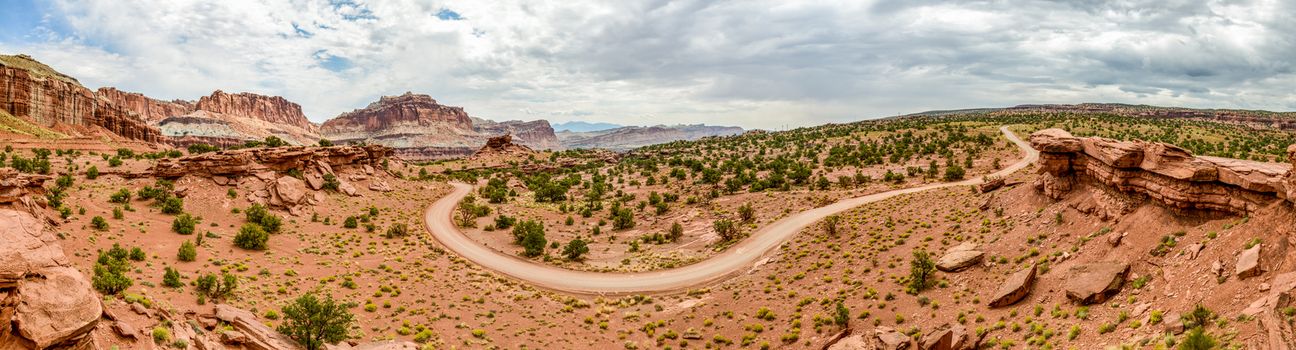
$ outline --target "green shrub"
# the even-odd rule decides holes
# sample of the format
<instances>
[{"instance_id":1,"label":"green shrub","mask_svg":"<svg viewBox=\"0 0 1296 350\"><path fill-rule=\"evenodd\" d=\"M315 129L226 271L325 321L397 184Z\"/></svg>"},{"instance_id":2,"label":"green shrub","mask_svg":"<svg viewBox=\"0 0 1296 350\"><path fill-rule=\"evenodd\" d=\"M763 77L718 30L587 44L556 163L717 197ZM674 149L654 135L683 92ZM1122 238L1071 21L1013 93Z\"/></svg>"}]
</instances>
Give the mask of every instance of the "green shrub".
<instances>
[{"instance_id":1,"label":"green shrub","mask_svg":"<svg viewBox=\"0 0 1296 350\"><path fill-rule=\"evenodd\" d=\"M184 284L180 281L181 277L178 271L170 267L165 267L165 270L163 278L163 285L167 287L176 288L182 287Z\"/></svg>"},{"instance_id":2,"label":"green shrub","mask_svg":"<svg viewBox=\"0 0 1296 350\"><path fill-rule=\"evenodd\" d=\"M238 277L224 272L219 280L214 274L209 274L201 276L195 280L195 289L199 295L215 299L221 299L226 298L233 294L238 285Z\"/></svg>"},{"instance_id":3,"label":"green shrub","mask_svg":"<svg viewBox=\"0 0 1296 350\"><path fill-rule=\"evenodd\" d=\"M125 274L131 269L130 263L128 260L129 253L115 243L109 251L100 251L93 270L94 274L92 278L92 286L101 293L108 295L114 295L128 288L133 284L133 280Z\"/></svg>"},{"instance_id":4,"label":"green shrub","mask_svg":"<svg viewBox=\"0 0 1296 350\"><path fill-rule=\"evenodd\" d=\"M192 215L186 213L176 216L173 220L172 230L178 234L187 235L193 234L195 226L200 220Z\"/></svg>"},{"instance_id":5,"label":"green shrub","mask_svg":"<svg viewBox=\"0 0 1296 350\"><path fill-rule=\"evenodd\" d=\"M162 213L172 215L179 214L183 212L183 199L177 197L171 196L167 196L160 201L160 207Z\"/></svg>"},{"instance_id":6,"label":"green shrub","mask_svg":"<svg viewBox=\"0 0 1296 350\"><path fill-rule=\"evenodd\" d=\"M912 294L916 294L928 288L932 283L932 279L935 274L935 265L931 258L929 253L924 250L917 250L913 252L913 257L910 262L911 270L907 283L907 291Z\"/></svg>"},{"instance_id":7,"label":"green shrub","mask_svg":"<svg viewBox=\"0 0 1296 350\"><path fill-rule=\"evenodd\" d=\"M234 238L234 244L240 248L252 250L263 250L267 249L267 244L269 237L269 233L258 224L252 223L245 223L240 229Z\"/></svg>"},{"instance_id":8,"label":"green shrub","mask_svg":"<svg viewBox=\"0 0 1296 350\"><path fill-rule=\"evenodd\" d=\"M91 227L99 231L105 231L109 229L109 225L107 221L103 217L99 216L94 216L91 221ZM70 209L69 212L70 214Z\"/></svg>"},{"instance_id":9,"label":"green shrub","mask_svg":"<svg viewBox=\"0 0 1296 350\"><path fill-rule=\"evenodd\" d=\"M348 330L354 322L354 316L347 310L349 305L336 302L332 297L327 295L322 299L318 298L313 294L307 294L298 298L291 304L282 307L284 321L276 329L281 333L287 335L301 344L308 350L318 350L328 343L336 343L346 339L348 335Z\"/></svg>"},{"instance_id":10,"label":"green shrub","mask_svg":"<svg viewBox=\"0 0 1296 350\"><path fill-rule=\"evenodd\" d=\"M582 260L582 256L590 251L587 244L583 239L577 238L571 241L563 248L562 253L568 260L577 261Z\"/></svg>"},{"instance_id":11,"label":"green shrub","mask_svg":"<svg viewBox=\"0 0 1296 350\"><path fill-rule=\"evenodd\" d=\"M190 262L195 261L196 257L196 248L195 244L191 241L185 240L179 248L177 256L180 261L186 262Z\"/></svg>"},{"instance_id":12,"label":"green shrub","mask_svg":"<svg viewBox=\"0 0 1296 350\"><path fill-rule=\"evenodd\" d=\"M409 231L408 227L406 223L395 223L390 226L386 232L385 235L386 238L393 238L404 237L408 235Z\"/></svg>"},{"instance_id":13,"label":"green shrub","mask_svg":"<svg viewBox=\"0 0 1296 350\"><path fill-rule=\"evenodd\" d=\"M91 180L96 179L99 175L99 171L96 166L92 166L86 170L86 178Z\"/></svg>"}]
</instances>

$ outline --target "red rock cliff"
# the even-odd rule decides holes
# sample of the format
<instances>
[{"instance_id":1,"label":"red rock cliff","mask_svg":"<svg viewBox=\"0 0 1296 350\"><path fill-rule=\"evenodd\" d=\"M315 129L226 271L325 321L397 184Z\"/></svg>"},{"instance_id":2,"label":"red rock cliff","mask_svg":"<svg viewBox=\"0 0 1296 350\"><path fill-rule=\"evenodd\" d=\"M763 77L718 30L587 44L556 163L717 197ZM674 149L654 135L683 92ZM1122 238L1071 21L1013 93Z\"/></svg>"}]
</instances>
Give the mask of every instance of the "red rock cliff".
<instances>
[{"instance_id":1,"label":"red rock cliff","mask_svg":"<svg viewBox=\"0 0 1296 350\"><path fill-rule=\"evenodd\" d=\"M397 132L410 133L431 128L447 128L467 132L472 131L472 121L462 107L443 106L427 95L408 93L398 96L386 96L362 109L358 109L341 115L324 123L320 130L327 138L346 139L360 139L377 134Z\"/></svg>"},{"instance_id":2,"label":"red rock cliff","mask_svg":"<svg viewBox=\"0 0 1296 350\"><path fill-rule=\"evenodd\" d=\"M139 93L125 92L112 87L103 87L97 90L96 95L113 103L128 111L132 112L138 115L145 121L151 124L155 124L168 117L185 115L195 110L195 104L190 101L179 100L169 101L164 101L151 98Z\"/></svg>"},{"instance_id":3,"label":"red rock cliff","mask_svg":"<svg viewBox=\"0 0 1296 350\"><path fill-rule=\"evenodd\" d=\"M17 117L26 119L43 126L52 126L57 123L85 127L101 127L124 138L149 142L159 142L162 138L158 130L151 128L135 114L116 105L109 100L99 98L90 90L82 86L75 80L25 55L0 56L0 108Z\"/></svg>"},{"instance_id":4,"label":"red rock cliff","mask_svg":"<svg viewBox=\"0 0 1296 350\"><path fill-rule=\"evenodd\" d=\"M303 114L300 105L296 104L278 96L267 96L249 93L231 94L218 90L210 95L200 98L196 105L196 110L261 119L269 122L296 126L308 130L312 130L316 127Z\"/></svg>"}]
</instances>

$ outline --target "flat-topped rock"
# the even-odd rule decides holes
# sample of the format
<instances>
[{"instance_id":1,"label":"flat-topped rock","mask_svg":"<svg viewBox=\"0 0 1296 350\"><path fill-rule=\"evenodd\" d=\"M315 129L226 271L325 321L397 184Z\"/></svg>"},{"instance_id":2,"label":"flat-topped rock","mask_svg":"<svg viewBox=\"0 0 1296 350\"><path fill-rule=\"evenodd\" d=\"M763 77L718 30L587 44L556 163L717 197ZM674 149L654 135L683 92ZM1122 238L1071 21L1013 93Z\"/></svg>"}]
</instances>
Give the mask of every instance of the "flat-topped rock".
<instances>
[{"instance_id":1,"label":"flat-topped rock","mask_svg":"<svg viewBox=\"0 0 1296 350\"><path fill-rule=\"evenodd\" d=\"M1066 297L1082 305L1100 303L1105 301L1119 292L1129 271L1129 265L1121 262L1095 262L1072 266L1069 271L1065 287Z\"/></svg>"},{"instance_id":2,"label":"flat-topped rock","mask_svg":"<svg viewBox=\"0 0 1296 350\"><path fill-rule=\"evenodd\" d=\"M1259 261L1263 244L1257 244L1252 247L1243 251L1238 257L1235 267L1235 273L1238 278L1243 279L1260 275L1262 272Z\"/></svg>"},{"instance_id":3,"label":"flat-topped rock","mask_svg":"<svg viewBox=\"0 0 1296 350\"><path fill-rule=\"evenodd\" d=\"M1079 152L1084 149L1079 137L1074 136L1065 130L1053 128L1038 131L1031 134L1029 138L1032 147L1042 152L1057 153L1070 153Z\"/></svg>"},{"instance_id":4,"label":"flat-topped rock","mask_svg":"<svg viewBox=\"0 0 1296 350\"><path fill-rule=\"evenodd\" d=\"M1017 303L1028 295L1035 280L1037 268L1035 264L1031 264L1030 266L1016 272L1010 276L1002 283L1000 288L990 299L989 306L993 308L1007 306Z\"/></svg>"},{"instance_id":5,"label":"flat-topped rock","mask_svg":"<svg viewBox=\"0 0 1296 350\"><path fill-rule=\"evenodd\" d=\"M940 270L946 272L957 272L973 266L981 261L984 256L984 252L976 250L976 244L964 243L947 251L936 263L936 267Z\"/></svg>"}]
</instances>

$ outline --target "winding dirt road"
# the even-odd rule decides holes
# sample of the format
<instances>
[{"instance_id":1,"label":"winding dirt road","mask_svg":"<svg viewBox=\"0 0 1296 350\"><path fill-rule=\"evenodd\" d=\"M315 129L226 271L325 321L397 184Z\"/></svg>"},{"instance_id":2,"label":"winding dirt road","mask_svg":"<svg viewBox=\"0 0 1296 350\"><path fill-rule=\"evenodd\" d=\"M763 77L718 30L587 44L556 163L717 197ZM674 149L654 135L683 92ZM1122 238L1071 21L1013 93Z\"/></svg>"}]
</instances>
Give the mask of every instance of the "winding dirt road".
<instances>
[{"instance_id":1,"label":"winding dirt road","mask_svg":"<svg viewBox=\"0 0 1296 350\"><path fill-rule=\"evenodd\" d=\"M975 185L982 182L981 177L957 182L932 184L911 188L901 189L844 199L830 205L808 210L783 218L756 231L743 241L708 259L686 266L672 269L637 273L604 273L570 270L541 264L496 251L478 243L465 235L453 224L452 215L459 201L473 190L471 185L453 182L454 191L428 207L425 213L425 225L432 236L448 248L466 259L489 269L543 288L581 294L617 294L673 292L702 286L726 279L754 267L761 258L808 226L828 216L862 205L902 195L946 187ZM992 175L1005 176L1024 168L1035 161L1040 154L1002 125L999 129L1008 139L1019 147L1025 155L1023 159Z\"/></svg>"}]
</instances>

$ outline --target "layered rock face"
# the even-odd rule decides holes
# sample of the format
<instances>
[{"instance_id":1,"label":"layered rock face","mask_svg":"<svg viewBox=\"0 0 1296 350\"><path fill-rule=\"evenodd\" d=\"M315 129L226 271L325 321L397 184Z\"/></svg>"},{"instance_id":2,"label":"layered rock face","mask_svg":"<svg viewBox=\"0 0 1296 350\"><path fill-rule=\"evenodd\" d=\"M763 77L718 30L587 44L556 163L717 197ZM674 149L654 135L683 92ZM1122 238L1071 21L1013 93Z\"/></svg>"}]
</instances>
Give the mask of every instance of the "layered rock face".
<instances>
[{"instance_id":1,"label":"layered rock face","mask_svg":"<svg viewBox=\"0 0 1296 350\"><path fill-rule=\"evenodd\" d=\"M111 87L104 87L96 90L96 95L128 111L135 113L147 123L153 125L169 117L185 115L194 111L196 107L193 102L184 100L164 101L151 98L139 93L127 92Z\"/></svg>"},{"instance_id":2,"label":"layered rock face","mask_svg":"<svg viewBox=\"0 0 1296 350\"><path fill-rule=\"evenodd\" d=\"M30 348L41 349L65 346L69 347L84 346L89 340L88 336L97 324L103 312L99 295L92 290L90 281L68 262L53 233L45 229L42 221L25 212L0 207L0 324L7 326L0 330L0 348Z\"/></svg>"},{"instance_id":3,"label":"layered rock face","mask_svg":"<svg viewBox=\"0 0 1296 350\"><path fill-rule=\"evenodd\" d=\"M554 149L560 147L551 127L543 120L528 122L517 121L501 122L472 118L462 108L442 105L427 95L406 93L399 96L386 96L364 108L345 113L324 123L321 127L323 137L339 143L375 143L395 148L395 154L405 159L415 160L438 159L469 156L484 144L489 137L510 134L518 144L543 149Z\"/></svg>"},{"instance_id":4,"label":"layered rock face","mask_svg":"<svg viewBox=\"0 0 1296 350\"><path fill-rule=\"evenodd\" d=\"M278 96L267 96L249 93L231 94L218 90L210 95L200 98L196 105L196 109L210 112L258 119L276 124L289 125L305 129L314 129L315 125L305 117L299 105Z\"/></svg>"},{"instance_id":5,"label":"layered rock face","mask_svg":"<svg viewBox=\"0 0 1296 350\"><path fill-rule=\"evenodd\" d=\"M162 135L133 113L105 98L101 98L72 78L62 74L24 55L13 56L0 56L0 108L17 117L25 119L44 127L51 127L60 124L86 129L90 133L97 127L124 138L149 142L159 142Z\"/></svg>"},{"instance_id":6,"label":"layered rock face","mask_svg":"<svg viewBox=\"0 0 1296 350\"><path fill-rule=\"evenodd\" d=\"M214 152L175 158L162 159L150 169L154 176L166 178L194 176L211 178L217 185L238 187L248 194L247 198L253 202L286 209L294 215L301 215L303 206L316 204L324 199L322 194L314 191L330 189L352 196L360 195L351 181L370 180L370 189L376 191L390 190L389 186L377 177L369 179L376 169L391 152L390 148L377 145L364 146L257 148ZM290 171L296 171L300 178L292 176ZM344 171L351 173L349 177L342 176Z\"/></svg>"},{"instance_id":7,"label":"layered rock face","mask_svg":"<svg viewBox=\"0 0 1296 350\"><path fill-rule=\"evenodd\" d=\"M1030 138L1031 145L1041 152L1038 163L1041 175L1035 182L1035 188L1051 198L1059 199L1080 183L1096 184L1117 190L1126 194L1150 198L1172 208L1219 211L1237 214L1246 214L1279 200L1295 198L1287 191L1296 188L1296 181L1290 173L1291 165L1212 157L1197 157L1185 150L1174 145L1136 141L1122 141L1093 137L1076 137L1061 129L1047 129L1033 133ZM1289 157L1296 162L1296 148L1289 148Z\"/></svg>"},{"instance_id":8,"label":"layered rock face","mask_svg":"<svg viewBox=\"0 0 1296 350\"><path fill-rule=\"evenodd\" d=\"M563 148L551 125L546 120L526 121L514 121L496 122L488 120L473 118L473 127L476 132L486 135L511 135L513 143L523 145L535 149L559 149Z\"/></svg>"}]
</instances>

